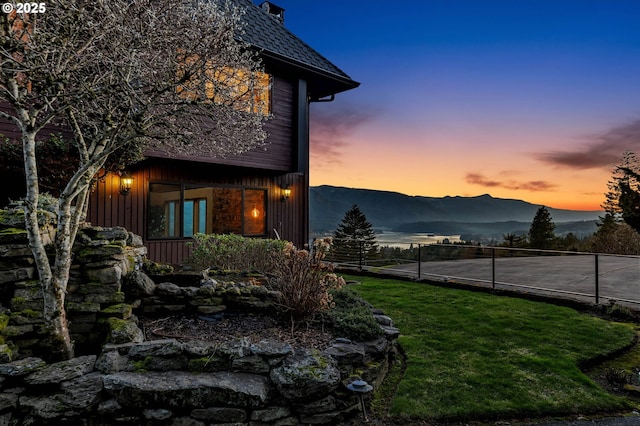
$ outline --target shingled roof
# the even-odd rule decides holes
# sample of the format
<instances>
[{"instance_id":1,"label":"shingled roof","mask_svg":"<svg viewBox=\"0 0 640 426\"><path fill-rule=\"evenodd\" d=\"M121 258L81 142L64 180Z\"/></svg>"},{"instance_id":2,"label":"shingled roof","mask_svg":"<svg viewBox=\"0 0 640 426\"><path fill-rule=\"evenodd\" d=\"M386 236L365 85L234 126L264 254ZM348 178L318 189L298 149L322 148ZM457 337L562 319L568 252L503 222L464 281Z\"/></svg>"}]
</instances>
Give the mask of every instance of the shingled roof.
<instances>
[{"instance_id":1,"label":"shingled roof","mask_svg":"<svg viewBox=\"0 0 640 426\"><path fill-rule=\"evenodd\" d=\"M261 51L263 58L285 65L297 68L308 79L310 91L314 97L320 98L358 87L360 83L353 80L343 71L288 30L281 21L256 5L250 0L235 0L237 4L246 10L242 20L245 25L245 32L242 39Z\"/></svg>"}]
</instances>

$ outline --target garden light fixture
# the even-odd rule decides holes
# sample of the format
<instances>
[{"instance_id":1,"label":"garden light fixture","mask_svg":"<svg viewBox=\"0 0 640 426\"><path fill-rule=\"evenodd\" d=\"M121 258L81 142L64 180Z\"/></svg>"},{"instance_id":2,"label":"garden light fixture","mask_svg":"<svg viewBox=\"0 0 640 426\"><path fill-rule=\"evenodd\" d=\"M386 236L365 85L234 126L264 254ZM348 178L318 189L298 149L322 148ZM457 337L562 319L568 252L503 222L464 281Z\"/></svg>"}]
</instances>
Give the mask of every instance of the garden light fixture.
<instances>
[{"instance_id":1,"label":"garden light fixture","mask_svg":"<svg viewBox=\"0 0 640 426\"><path fill-rule=\"evenodd\" d=\"M364 423L370 423L367 415L366 410L365 404L363 396L373 390L373 387L363 380L354 380L346 386L351 391L357 394L359 399L363 416Z\"/></svg>"}]
</instances>

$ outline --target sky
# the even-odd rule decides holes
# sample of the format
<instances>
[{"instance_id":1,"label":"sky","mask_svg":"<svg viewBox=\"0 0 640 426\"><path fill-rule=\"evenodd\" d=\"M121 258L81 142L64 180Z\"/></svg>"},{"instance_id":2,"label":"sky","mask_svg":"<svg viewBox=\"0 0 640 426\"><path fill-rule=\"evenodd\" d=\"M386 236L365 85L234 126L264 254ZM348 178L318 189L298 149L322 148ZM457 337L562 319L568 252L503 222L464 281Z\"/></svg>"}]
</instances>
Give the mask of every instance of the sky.
<instances>
[{"instance_id":1,"label":"sky","mask_svg":"<svg viewBox=\"0 0 640 426\"><path fill-rule=\"evenodd\" d=\"M410 195L434 196L475 196L490 193L493 197L519 199L549 207L582 210L600 210L612 169L626 149L640 153L640 0L621 0L273 0L285 10L285 26L361 84L359 88L337 95L334 102L311 105L311 184L395 191Z\"/></svg>"}]
</instances>

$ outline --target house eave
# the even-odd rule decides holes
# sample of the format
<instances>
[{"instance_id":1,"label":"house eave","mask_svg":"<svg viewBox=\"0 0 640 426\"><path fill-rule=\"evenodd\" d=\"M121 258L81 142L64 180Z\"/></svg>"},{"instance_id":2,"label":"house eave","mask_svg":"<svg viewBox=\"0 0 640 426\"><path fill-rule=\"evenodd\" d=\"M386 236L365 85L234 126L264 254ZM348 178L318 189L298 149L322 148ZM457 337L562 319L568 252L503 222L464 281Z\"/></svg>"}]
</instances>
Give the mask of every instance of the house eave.
<instances>
[{"instance_id":1,"label":"house eave","mask_svg":"<svg viewBox=\"0 0 640 426\"><path fill-rule=\"evenodd\" d=\"M286 67L291 70L296 70L298 75L307 79L309 83L309 95L313 98L322 98L350 90L354 89L360 86L359 82L353 80L349 77L329 72L276 53L265 50L260 50L260 54L267 64Z\"/></svg>"},{"instance_id":2,"label":"house eave","mask_svg":"<svg viewBox=\"0 0 640 426\"><path fill-rule=\"evenodd\" d=\"M242 163L240 155L232 155L224 157L191 156L187 155L182 155L170 153L159 150L150 150L145 150L144 155L146 159L158 159L171 161L176 160L182 162L200 163L253 170L269 171L279 173L289 173L294 171L289 167L260 164L254 162L246 163Z\"/></svg>"}]
</instances>

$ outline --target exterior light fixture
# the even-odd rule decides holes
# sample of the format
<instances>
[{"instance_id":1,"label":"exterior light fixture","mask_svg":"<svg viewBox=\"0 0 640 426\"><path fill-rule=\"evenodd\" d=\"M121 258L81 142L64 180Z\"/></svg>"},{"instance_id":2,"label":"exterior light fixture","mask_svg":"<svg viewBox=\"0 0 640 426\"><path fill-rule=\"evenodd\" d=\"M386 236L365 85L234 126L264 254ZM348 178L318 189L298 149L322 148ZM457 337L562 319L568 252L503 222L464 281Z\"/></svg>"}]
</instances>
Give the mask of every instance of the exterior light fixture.
<instances>
[{"instance_id":1,"label":"exterior light fixture","mask_svg":"<svg viewBox=\"0 0 640 426\"><path fill-rule=\"evenodd\" d=\"M126 196L130 191L133 185L133 177L130 176L128 172L124 171L120 176L120 194Z\"/></svg>"},{"instance_id":2,"label":"exterior light fixture","mask_svg":"<svg viewBox=\"0 0 640 426\"><path fill-rule=\"evenodd\" d=\"M281 186L281 200L284 201L288 200L290 198L291 194L291 189L289 185L287 184Z\"/></svg>"},{"instance_id":3,"label":"exterior light fixture","mask_svg":"<svg viewBox=\"0 0 640 426\"><path fill-rule=\"evenodd\" d=\"M258 207L254 207L254 208L251 212L251 216L256 219L259 218L260 214L260 211L256 208Z\"/></svg>"},{"instance_id":4,"label":"exterior light fixture","mask_svg":"<svg viewBox=\"0 0 640 426\"><path fill-rule=\"evenodd\" d=\"M366 381L360 380L353 380L347 387L349 390L357 394L359 398L363 417L365 423L369 423L369 420L367 416L365 404L363 396L373 390L373 386L369 385Z\"/></svg>"}]
</instances>

